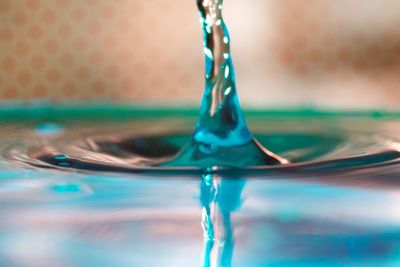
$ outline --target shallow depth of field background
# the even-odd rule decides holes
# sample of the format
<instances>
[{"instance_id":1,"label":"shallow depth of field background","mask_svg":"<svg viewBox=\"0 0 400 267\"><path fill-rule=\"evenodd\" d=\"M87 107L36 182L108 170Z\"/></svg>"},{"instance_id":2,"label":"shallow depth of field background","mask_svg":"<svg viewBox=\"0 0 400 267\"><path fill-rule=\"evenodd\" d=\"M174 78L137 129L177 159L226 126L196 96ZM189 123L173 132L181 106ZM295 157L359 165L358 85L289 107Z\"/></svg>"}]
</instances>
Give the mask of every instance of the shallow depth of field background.
<instances>
[{"instance_id":1,"label":"shallow depth of field background","mask_svg":"<svg viewBox=\"0 0 400 267\"><path fill-rule=\"evenodd\" d=\"M93 100L172 105L198 105L203 86L203 61L201 32L195 0L0 0L0 99L63 101L67 102ZM308 106L340 109L355 108L374 108L397 109L400 105L400 0L225 0L225 17L230 27L240 95L244 106L267 108Z\"/></svg>"}]
</instances>

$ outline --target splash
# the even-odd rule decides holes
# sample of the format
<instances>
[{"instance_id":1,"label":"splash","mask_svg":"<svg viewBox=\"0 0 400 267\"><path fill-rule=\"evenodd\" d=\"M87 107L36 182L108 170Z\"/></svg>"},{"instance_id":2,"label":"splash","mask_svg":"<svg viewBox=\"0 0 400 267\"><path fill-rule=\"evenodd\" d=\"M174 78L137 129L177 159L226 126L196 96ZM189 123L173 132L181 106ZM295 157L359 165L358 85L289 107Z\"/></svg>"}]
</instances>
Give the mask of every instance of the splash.
<instances>
[{"instance_id":1,"label":"splash","mask_svg":"<svg viewBox=\"0 0 400 267\"><path fill-rule=\"evenodd\" d=\"M240 167L263 165L271 165L287 163L286 160L272 153L255 140L248 128L240 105L236 87L235 72L230 47L231 40L228 29L222 16L223 0L197 0L203 32L205 61L205 87L200 112L200 117L197 123L192 142L177 158L180 165L184 162L201 167L207 167L215 165L223 166Z\"/></svg>"},{"instance_id":2,"label":"splash","mask_svg":"<svg viewBox=\"0 0 400 267\"><path fill-rule=\"evenodd\" d=\"M202 267L259 266L356 266L361 262L366 266L396 265L399 260L399 221L394 203L398 200L398 182L400 161L398 115L378 118L371 116L351 118L347 115L306 114L249 116L250 125L255 126L258 140L287 159L290 163L266 149L254 138L248 128L239 103L230 48L230 38L222 16L222 0L198 1L205 42L206 82L200 117L191 118L188 111L167 114L163 111L147 114L142 110L130 111L124 120L120 109L107 109L84 116L85 111L71 112L56 110L48 112L56 123L39 121L33 115L35 111L17 113L1 126L0 155L0 193L2 209L0 249L0 265L36 266L37 261L25 261L30 258L38 259L42 266L53 266L60 262L70 266L197 266L199 247L194 236L199 225L198 206L193 197L198 180L201 175L200 198L204 239ZM34 250L27 241L33 235L40 245ZM158 173L160 177L138 174L139 172ZM215 166L244 167L239 169L220 168ZM197 118L197 125L191 137L192 125ZM185 179L175 178L172 174L183 174Z\"/></svg>"},{"instance_id":3,"label":"splash","mask_svg":"<svg viewBox=\"0 0 400 267\"><path fill-rule=\"evenodd\" d=\"M400 152L397 139L381 135L382 127L373 127L380 132L370 132L372 128L362 132L353 124L337 128L340 121L345 121L347 115L331 115L314 113L317 127L311 125L313 116L306 112L294 112L287 118L266 113L262 116L248 117L258 141L254 138L248 127L239 102L235 78L235 72L230 48L231 42L228 29L222 17L223 0L197 0L203 30L205 62L205 87L199 116L195 112L192 118L184 109L177 112L162 110L145 111L141 109L129 113L134 120L127 123L128 127L123 123L117 128L118 121L122 115L119 110L107 109L107 117L114 113L117 119L116 124L105 123L105 116L93 115L90 119L101 118L101 123L94 123L95 132L83 130L88 122L81 123L75 128L69 125L57 129L58 125L47 122L39 124L35 130L40 140L30 140L25 144L16 143L19 149L9 145L5 150L9 158L38 167L103 172L121 172L126 173L151 172L164 174L171 173L186 175L193 173L232 174L269 173L273 172L281 177L315 174L328 176L340 171L368 169L370 165L379 172L381 166L397 165ZM367 121L364 125L368 125L373 123L367 112ZM71 116L70 111L61 115L64 120L65 115ZM302 117L307 119L307 126L303 124ZM280 155L280 157L265 148L269 148ZM324 115L324 123L317 118ZM55 117L49 121L57 122L59 118ZM193 125L197 119L197 123L193 133Z\"/></svg>"},{"instance_id":4,"label":"splash","mask_svg":"<svg viewBox=\"0 0 400 267\"><path fill-rule=\"evenodd\" d=\"M196 142L223 147L236 146L247 144L252 140L252 136L247 126L240 106L236 88L235 73L230 48L230 36L226 25L222 17L222 0L197 0L200 13L204 40L205 68L205 88L201 108L201 114L194 135L194 139Z\"/></svg>"}]
</instances>

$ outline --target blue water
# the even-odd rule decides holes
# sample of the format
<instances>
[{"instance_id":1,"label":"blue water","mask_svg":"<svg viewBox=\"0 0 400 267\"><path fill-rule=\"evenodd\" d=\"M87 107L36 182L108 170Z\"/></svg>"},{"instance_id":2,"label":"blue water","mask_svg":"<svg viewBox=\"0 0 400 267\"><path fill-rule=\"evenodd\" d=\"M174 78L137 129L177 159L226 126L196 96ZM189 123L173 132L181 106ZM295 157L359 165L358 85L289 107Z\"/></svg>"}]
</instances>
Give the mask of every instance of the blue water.
<instances>
[{"instance_id":1,"label":"blue water","mask_svg":"<svg viewBox=\"0 0 400 267\"><path fill-rule=\"evenodd\" d=\"M338 186L330 183L316 183L311 180L266 180L262 177L214 180L214 193L211 185L195 177L154 177L143 175L126 176L65 173L51 171L3 170L1 174L0 253L0 266L83 266L210 266L201 262L212 261L220 253L223 264L211 266L396 266L399 262L399 217L396 204L400 199L396 187L383 190ZM206 209L219 213L219 219L214 218L214 232L219 237L212 241L202 232L201 217L206 225L204 214ZM207 254L211 241L218 244Z\"/></svg>"},{"instance_id":2,"label":"blue water","mask_svg":"<svg viewBox=\"0 0 400 267\"><path fill-rule=\"evenodd\" d=\"M197 166L204 168L215 166L245 167L259 165L275 165L288 162L287 160L274 154L263 147L256 141L247 126L243 113L241 109L237 92L234 66L230 46L231 41L228 29L222 16L223 0L197 0L204 40L205 68L205 86L198 120L191 141L179 154L173 162L165 164L165 166L174 166L178 165ZM241 159L236 158L239 151L245 154Z\"/></svg>"},{"instance_id":3,"label":"blue water","mask_svg":"<svg viewBox=\"0 0 400 267\"><path fill-rule=\"evenodd\" d=\"M261 112L248 117L248 127L238 100L228 31L222 16L222 0L198 0L204 37L204 51L206 56L205 87L199 119L188 110L174 111L141 109L124 111L114 107L97 110L52 108L48 109L0 110L0 267L121 267L190 266L213 267L303 267L345 267L400 266L400 217L397 204L400 199L400 165L399 114L341 114L294 112L289 114Z\"/></svg>"},{"instance_id":4,"label":"blue water","mask_svg":"<svg viewBox=\"0 0 400 267\"><path fill-rule=\"evenodd\" d=\"M212 167L207 175L200 169L174 166L164 169L155 163L172 156L191 139L191 129L197 117L193 111L157 112L142 110L133 111L82 109L57 109L2 112L0 148L0 266L10 267L95 266L105 267L124 266L201 266L247 266L398 266L400 218L397 203L400 199L399 135L400 131L399 115L349 114L267 113L251 114L247 117L250 128L260 142L292 163L261 168L220 169Z\"/></svg>"},{"instance_id":5,"label":"blue water","mask_svg":"<svg viewBox=\"0 0 400 267\"><path fill-rule=\"evenodd\" d=\"M209 1L197 0L199 10L204 40L205 68L205 87L200 112L200 117L193 137L196 142L217 146L233 146L246 144L250 142L252 137L248 129L240 106L236 88L235 74L230 47L230 38L228 30L222 17L222 0Z\"/></svg>"}]
</instances>

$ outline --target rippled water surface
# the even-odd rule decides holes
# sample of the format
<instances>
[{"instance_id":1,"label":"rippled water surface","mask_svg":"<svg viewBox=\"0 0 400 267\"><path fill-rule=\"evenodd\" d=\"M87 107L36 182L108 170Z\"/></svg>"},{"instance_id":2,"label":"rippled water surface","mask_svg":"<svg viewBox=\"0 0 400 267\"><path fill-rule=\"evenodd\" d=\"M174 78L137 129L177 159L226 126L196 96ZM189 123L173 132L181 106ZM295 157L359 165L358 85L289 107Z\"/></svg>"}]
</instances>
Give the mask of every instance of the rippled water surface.
<instances>
[{"instance_id":1,"label":"rippled water surface","mask_svg":"<svg viewBox=\"0 0 400 267\"><path fill-rule=\"evenodd\" d=\"M1 110L0 141L1 152L0 171L0 266L56 266L60 267L115 266L384 266L399 266L400 216L397 205L400 200L399 134L400 130L399 116L395 114L339 114L312 112L251 112L247 117L249 127L262 145L292 162L281 166L262 166L236 169L213 167L206 176L203 169L180 162L170 165L163 163L171 161L190 140L197 113L189 110L162 111L119 109L71 109L33 108L26 110Z\"/></svg>"}]
</instances>

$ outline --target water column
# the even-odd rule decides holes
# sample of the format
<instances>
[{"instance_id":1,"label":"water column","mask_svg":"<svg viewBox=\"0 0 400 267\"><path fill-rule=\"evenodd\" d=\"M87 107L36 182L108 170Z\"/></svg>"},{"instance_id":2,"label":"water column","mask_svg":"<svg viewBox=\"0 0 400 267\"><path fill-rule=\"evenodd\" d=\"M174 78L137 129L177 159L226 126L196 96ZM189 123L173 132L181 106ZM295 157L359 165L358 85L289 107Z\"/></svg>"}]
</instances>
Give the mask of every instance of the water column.
<instances>
[{"instance_id":1,"label":"water column","mask_svg":"<svg viewBox=\"0 0 400 267\"><path fill-rule=\"evenodd\" d=\"M242 145L251 141L252 137L246 125L244 117L240 107L239 101L236 89L235 73L230 50L230 38L228 30L222 17L222 0L197 0L198 9L199 8L204 40L205 68L205 87L201 107L201 113L194 136L194 140L201 143L217 145L222 147Z\"/></svg>"},{"instance_id":2,"label":"water column","mask_svg":"<svg viewBox=\"0 0 400 267\"><path fill-rule=\"evenodd\" d=\"M234 249L234 231L231 218L231 214L240 207L242 202L241 198L241 194L246 182L245 179L239 178L208 174L203 176L200 188L200 199L202 207L202 221L204 241L203 250L203 267L230 267L232 261Z\"/></svg>"},{"instance_id":3,"label":"water column","mask_svg":"<svg viewBox=\"0 0 400 267\"><path fill-rule=\"evenodd\" d=\"M203 95L199 118L193 135L192 142L182 150L172 162L167 162L165 166L177 165L196 166L206 169L216 166L245 167L259 165L272 165L288 162L266 149L254 139L246 124L237 93L234 68L230 48L230 38L228 30L222 17L222 0L197 0L203 32L205 61L205 87Z\"/></svg>"}]
</instances>

